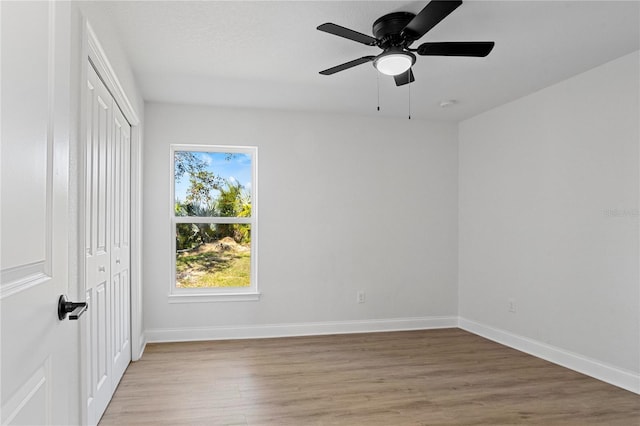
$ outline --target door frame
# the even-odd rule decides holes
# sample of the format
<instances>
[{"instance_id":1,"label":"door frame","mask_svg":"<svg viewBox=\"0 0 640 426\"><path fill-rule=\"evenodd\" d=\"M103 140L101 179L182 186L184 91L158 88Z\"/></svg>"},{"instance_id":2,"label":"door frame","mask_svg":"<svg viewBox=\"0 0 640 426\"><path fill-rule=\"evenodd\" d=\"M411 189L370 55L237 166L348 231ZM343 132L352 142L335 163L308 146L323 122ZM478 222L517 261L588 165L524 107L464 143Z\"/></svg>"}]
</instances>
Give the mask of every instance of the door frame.
<instances>
[{"instance_id":1,"label":"door frame","mask_svg":"<svg viewBox=\"0 0 640 426\"><path fill-rule=\"evenodd\" d=\"M131 273L130 277L131 305L130 319L131 357L132 361L140 360L146 344L142 321L142 123L139 115L121 84L89 20L82 15L82 24L80 66L79 115L79 139L77 156L78 208L77 238L79 297L84 297L86 288L85 275L85 261L84 248L86 228L85 218L86 170L85 151L87 124L87 112L84 106L87 94L87 83L88 67L92 64L116 102L131 127L130 163L131 167L130 218L130 263ZM83 330L80 336L81 419L83 424L87 423L88 417L86 399L88 392L85 381L88 356L86 349L85 334Z\"/></svg>"}]
</instances>

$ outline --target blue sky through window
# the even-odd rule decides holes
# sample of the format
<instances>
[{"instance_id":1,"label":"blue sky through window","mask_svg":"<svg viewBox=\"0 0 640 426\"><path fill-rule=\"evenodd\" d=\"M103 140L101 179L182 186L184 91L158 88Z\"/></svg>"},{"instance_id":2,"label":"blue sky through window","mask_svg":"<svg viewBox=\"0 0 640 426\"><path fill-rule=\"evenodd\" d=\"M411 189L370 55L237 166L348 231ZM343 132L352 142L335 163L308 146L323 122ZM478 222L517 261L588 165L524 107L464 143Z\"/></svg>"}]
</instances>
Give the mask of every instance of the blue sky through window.
<instances>
[{"instance_id":1,"label":"blue sky through window","mask_svg":"<svg viewBox=\"0 0 640 426\"><path fill-rule=\"evenodd\" d=\"M232 182L239 182L244 188L246 193L251 195L251 174L252 170L251 163L251 155L243 153L233 153L230 159L227 159L230 154L222 152L194 152L195 156L207 165L206 170L214 174ZM186 197L187 191L190 185L188 172L179 181L175 181L175 194L176 200L184 201Z\"/></svg>"}]
</instances>

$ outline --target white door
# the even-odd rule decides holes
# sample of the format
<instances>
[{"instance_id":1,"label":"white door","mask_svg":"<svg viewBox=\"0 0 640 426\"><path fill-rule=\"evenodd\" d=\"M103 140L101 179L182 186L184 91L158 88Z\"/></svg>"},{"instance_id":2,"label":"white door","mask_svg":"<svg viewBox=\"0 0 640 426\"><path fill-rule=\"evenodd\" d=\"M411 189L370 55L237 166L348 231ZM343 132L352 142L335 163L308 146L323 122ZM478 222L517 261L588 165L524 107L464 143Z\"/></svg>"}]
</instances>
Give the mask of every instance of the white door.
<instances>
[{"instance_id":1,"label":"white door","mask_svg":"<svg viewBox=\"0 0 640 426\"><path fill-rule=\"evenodd\" d=\"M85 342L87 346L87 379L88 383L87 410L89 424L96 424L109 403L111 396L111 359L109 351L111 338L109 324L110 318L109 287L111 262L110 257L110 172L109 142L112 134L111 117L112 100L109 93L91 66L89 65L87 81L87 140L85 146L85 228L85 275L86 299L90 306L85 333Z\"/></svg>"},{"instance_id":2,"label":"white door","mask_svg":"<svg viewBox=\"0 0 640 426\"><path fill-rule=\"evenodd\" d=\"M85 152L86 171L85 180L85 260L86 300L93 306L85 331L87 366L87 411L89 424L96 424L104 412L131 359L130 322L129 244L130 240L130 126L93 67L88 64L86 105L87 129Z\"/></svg>"},{"instance_id":3,"label":"white door","mask_svg":"<svg viewBox=\"0 0 640 426\"><path fill-rule=\"evenodd\" d=\"M76 285L68 282L70 240L69 235L68 189L70 110L70 20L69 5L61 2L0 2L1 28L1 176L0 203L1 220L0 289L1 329L1 424L70 424L79 422L79 325L87 316L81 316L79 321L57 320L57 304L60 294L67 294L72 299L78 296Z\"/></svg>"},{"instance_id":4,"label":"white door","mask_svg":"<svg viewBox=\"0 0 640 426\"><path fill-rule=\"evenodd\" d=\"M112 334L111 338L112 346L111 350L113 375L112 392L116 388L126 369L131 360L130 325L130 197L130 141L131 129L120 110L114 102L112 122L112 144L111 148L112 168L112 181L111 238L111 326Z\"/></svg>"}]
</instances>

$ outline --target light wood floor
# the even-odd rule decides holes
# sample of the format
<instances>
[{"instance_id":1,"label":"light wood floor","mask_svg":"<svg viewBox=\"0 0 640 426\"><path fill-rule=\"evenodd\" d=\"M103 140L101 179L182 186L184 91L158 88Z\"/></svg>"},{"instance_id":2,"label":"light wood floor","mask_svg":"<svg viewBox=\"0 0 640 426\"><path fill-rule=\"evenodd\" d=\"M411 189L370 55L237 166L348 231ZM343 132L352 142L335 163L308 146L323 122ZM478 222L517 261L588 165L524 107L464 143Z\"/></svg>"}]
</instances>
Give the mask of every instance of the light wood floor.
<instances>
[{"instance_id":1,"label":"light wood floor","mask_svg":"<svg viewBox=\"0 0 640 426\"><path fill-rule=\"evenodd\" d=\"M640 396L492 342L458 329L228 341L148 344L142 360L130 365L100 425L154 424L183 425L478 425L534 424L555 425L640 425Z\"/></svg>"}]
</instances>

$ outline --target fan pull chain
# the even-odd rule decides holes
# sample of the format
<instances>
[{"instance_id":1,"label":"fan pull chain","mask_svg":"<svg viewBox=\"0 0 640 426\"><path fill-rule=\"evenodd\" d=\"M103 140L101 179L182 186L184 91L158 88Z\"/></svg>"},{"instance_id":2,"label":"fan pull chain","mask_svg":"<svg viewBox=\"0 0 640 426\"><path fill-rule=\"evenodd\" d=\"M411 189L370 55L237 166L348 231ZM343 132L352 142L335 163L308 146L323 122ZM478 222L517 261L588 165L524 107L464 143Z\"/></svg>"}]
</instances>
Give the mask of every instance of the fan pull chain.
<instances>
[{"instance_id":1,"label":"fan pull chain","mask_svg":"<svg viewBox=\"0 0 640 426\"><path fill-rule=\"evenodd\" d=\"M380 109L380 96L379 77L379 72L376 71L377 81L377 110L379 113Z\"/></svg>"},{"instance_id":2,"label":"fan pull chain","mask_svg":"<svg viewBox=\"0 0 640 426\"><path fill-rule=\"evenodd\" d=\"M411 120L411 85L410 83L408 84L409 88L409 110L408 119ZM409 72L411 73L411 68Z\"/></svg>"}]
</instances>

